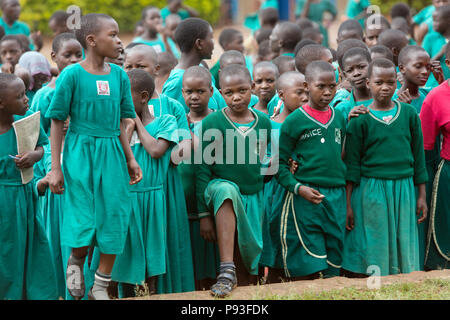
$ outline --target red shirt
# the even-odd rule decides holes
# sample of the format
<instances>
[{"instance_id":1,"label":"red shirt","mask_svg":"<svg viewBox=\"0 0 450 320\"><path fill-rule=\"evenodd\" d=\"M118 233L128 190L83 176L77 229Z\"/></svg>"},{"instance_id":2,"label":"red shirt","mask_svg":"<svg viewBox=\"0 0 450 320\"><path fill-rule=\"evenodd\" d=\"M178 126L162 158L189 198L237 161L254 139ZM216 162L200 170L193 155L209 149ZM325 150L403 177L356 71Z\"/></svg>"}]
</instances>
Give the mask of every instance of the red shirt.
<instances>
[{"instance_id":1,"label":"red shirt","mask_svg":"<svg viewBox=\"0 0 450 320\"><path fill-rule=\"evenodd\" d=\"M312 108L307 104L306 104L301 107L307 112L308 116L309 115L315 119L316 120L323 124L327 124L331 118L332 114L332 111L330 107L328 107L328 110L324 111L320 111Z\"/></svg>"},{"instance_id":2,"label":"red shirt","mask_svg":"<svg viewBox=\"0 0 450 320\"><path fill-rule=\"evenodd\" d=\"M445 81L437 87L432 90L427 96L424 101L420 114L423 135L424 137L424 150L433 150L434 148L436 138L440 132L443 136L443 141L442 145L441 156L443 159L450 160L450 89L449 82Z\"/></svg>"}]
</instances>

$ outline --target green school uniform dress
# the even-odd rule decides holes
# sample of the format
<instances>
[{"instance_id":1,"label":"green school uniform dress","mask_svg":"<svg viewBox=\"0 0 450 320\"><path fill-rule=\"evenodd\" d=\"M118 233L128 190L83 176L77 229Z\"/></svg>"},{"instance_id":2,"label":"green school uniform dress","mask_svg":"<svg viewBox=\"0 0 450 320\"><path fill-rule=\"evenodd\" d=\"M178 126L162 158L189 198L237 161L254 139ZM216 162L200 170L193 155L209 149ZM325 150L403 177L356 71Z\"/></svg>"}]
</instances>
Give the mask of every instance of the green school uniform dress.
<instances>
[{"instance_id":1,"label":"green school uniform dress","mask_svg":"<svg viewBox=\"0 0 450 320\"><path fill-rule=\"evenodd\" d=\"M436 54L440 52L442 48L449 42L444 36L437 32L433 31L427 34L423 40L422 47L427 51L432 59ZM450 78L450 69L446 66L445 61L446 57L444 53L440 60L442 70L443 70L445 80ZM427 82L425 86L427 87L434 88L439 85L433 74L431 73Z\"/></svg>"},{"instance_id":2,"label":"green school uniform dress","mask_svg":"<svg viewBox=\"0 0 450 320\"><path fill-rule=\"evenodd\" d=\"M339 275L339 269L341 264L346 216L345 177L346 169L341 157L346 128L346 123L341 113L331 108L331 117L325 125L312 117L301 107L290 114L281 126L280 141L280 166L277 178L278 182L287 189L281 208L281 224L279 232L282 246L282 253L283 267L287 277L293 277L309 275L323 270L326 276ZM298 194L301 185L312 187L325 196L321 204L317 205L308 201ZM297 159L298 169L294 175L290 172L288 161L293 155Z\"/></svg>"},{"instance_id":3,"label":"green school uniform dress","mask_svg":"<svg viewBox=\"0 0 450 320\"><path fill-rule=\"evenodd\" d=\"M179 69L173 69L168 79L165 83L163 88L162 93L163 94L178 101L184 107L185 113L189 113L189 109L186 104L183 97L182 92L182 83L183 77L185 70ZM220 93L217 89L213 83L214 92L212 97L209 102L208 107L215 111L223 109L226 105L225 101Z\"/></svg>"},{"instance_id":4,"label":"green school uniform dress","mask_svg":"<svg viewBox=\"0 0 450 320\"><path fill-rule=\"evenodd\" d=\"M42 217L38 211L37 196L33 189L33 182L22 184L21 174L14 161L8 155L17 155L17 142L14 128L0 135L0 194L0 300L19 300L23 299L36 300L58 299L57 286L53 262L51 256L49 243L44 228ZM41 128L37 146L42 146L48 143L47 137ZM23 116L14 115L14 122L32 114L33 113L29 111Z\"/></svg>"},{"instance_id":5,"label":"green school uniform dress","mask_svg":"<svg viewBox=\"0 0 450 320\"><path fill-rule=\"evenodd\" d=\"M46 113L53 97L54 91L55 89L50 87L47 85L38 90L35 95L33 99L32 103L30 103L30 110L34 112L40 111L42 113L40 114L41 120L41 125L46 133L49 135L50 131L51 119L46 118Z\"/></svg>"},{"instance_id":6,"label":"green school uniform dress","mask_svg":"<svg viewBox=\"0 0 450 320\"><path fill-rule=\"evenodd\" d=\"M424 22L429 18L433 16L432 15L435 10L435 9L434 5L429 5L421 10L420 12L413 16L413 22L418 25L422 24Z\"/></svg>"},{"instance_id":7,"label":"green school uniform dress","mask_svg":"<svg viewBox=\"0 0 450 320\"><path fill-rule=\"evenodd\" d=\"M157 40L151 40L153 41L143 39L142 37L138 37L134 38L132 42L135 43L145 44L150 46L153 47L158 54L164 52L168 51L167 50L166 46L160 34L157 35ZM172 52L177 59L179 59L181 55L179 50L176 45L173 41L172 39L168 38L167 41L172 51Z\"/></svg>"},{"instance_id":8,"label":"green school uniform dress","mask_svg":"<svg viewBox=\"0 0 450 320\"><path fill-rule=\"evenodd\" d=\"M368 107L373 101L373 99L358 101L355 100L353 90L352 91L348 97L344 100L340 102L336 105L335 109L341 112L345 119L348 120L348 118L349 114L354 107L362 105L366 107Z\"/></svg>"},{"instance_id":9,"label":"green school uniform dress","mask_svg":"<svg viewBox=\"0 0 450 320\"><path fill-rule=\"evenodd\" d=\"M66 136L62 166L65 180L65 218L63 222L62 244L74 248L95 245L103 254L122 254L125 243L131 211L130 207L129 176L122 146L119 139L121 118L136 118L132 100L129 80L125 72L118 66L110 64L111 70L108 75L96 75L89 73L78 63L65 68L57 80L54 96L46 115L47 118L65 120L70 116L71 122Z\"/></svg>"},{"instance_id":10,"label":"green school uniform dress","mask_svg":"<svg viewBox=\"0 0 450 320\"><path fill-rule=\"evenodd\" d=\"M112 273L112 280L124 283L142 285L148 277L164 274L166 270L166 236L167 232L166 199L164 191L164 183L170 163L171 147L160 159L153 159L138 139L131 142L134 155L143 172L143 180L135 185L131 186L132 201L131 215L127 239L123 253L117 256ZM165 139L174 145L178 143L178 137L172 133L177 129L175 117L166 114L156 118L150 123L145 128L150 135L156 139Z\"/></svg>"},{"instance_id":11,"label":"green school uniform dress","mask_svg":"<svg viewBox=\"0 0 450 320\"><path fill-rule=\"evenodd\" d=\"M44 194L40 194L35 187L35 190L39 197L38 203L39 207L39 211L42 216L46 234L49 241L51 251L51 255L55 268L55 273L57 284L58 296L66 300L75 300L70 294L66 287L66 275L67 263L71 253L71 248L61 245L61 238L64 215L64 202L65 194L59 195L52 193L48 187ZM46 176L51 170L51 153L50 144L44 146L44 157L34 166L35 174L35 184L36 188L40 180ZM88 259L87 258L84 267L84 275L86 287L85 295L83 300L88 300L88 292L94 281L95 270L91 271L89 267Z\"/></svg>"},{"instance_id":12,"label":"green school uniform dress","mask_svg":"<svg viewBox=\"0 0 450 320\"><path fill-rule=\"evenodd\" d=\"M199 281L207 279L215 279L220 265L220 257L217 243L208 242L201 237L200 232L200 220L197 206L196 191L196 164L194 154L192 152L190 161L183 161L178 167L178 171L182 179L189 219L191 241L192 245L192 253L194 265L194 270L195 280ZM201 121L190 124L190 129L193 134L198 137L201 126Z\"/></svg>"},{"instance_id":13,"label":"green school uniform dress","mask_svg":"<svg viewBox=\"0 0 450 320\"><path fill-rule=\"evenodd\" d=\"M250 127L239 127L230 119L224 109L210 115L202 121L202 130L200 134L202 145L199 149L201 162L198 166L196 187L199 217L212 215L215 217L225 200L231 200L236 218L238 244L243 263L248 273L258 275L258 265L263 246L262 225L264 215L263 170L260 156L265 150L264 146L270 141L271 127L269 118L263 113L250 109L255 119Z\"/></svg>"},{"instance_id":14,"label":"green school uniform dress","mask_svg":"<svg viewBox=\"0 0 450 320\"><path fill-rule=\"evenodd\" d=\"M2 26L3 27L5 31L5 35L16 35L23 34L27 36L28 37L30 37L30 30L27 24L23 22L19 21L15 21L11 26L7 24L3 18L4 17L0 17L0 26ZM35 47L31 39L30 40L30 49L34 51Z\"/></svg>"},{"instance_id":15,"label":"green school uniform dress","mask_svg":"<svg viewBox=\"0 0 450 320\"><path fill-rule=\"evenodd\" d=\"M351 0L347 2L346 14L348 18L353 19L360 15L360 14L364 14L364 11L371 5L369 0L361 0L357 1L353 0ZM364 17L363 17L359 19L358 20L362 27L364 27Z\"/></svg>"},{"instance_id":16,"label":"green school uniform dress","mask_svg":"<svg viewBox=\"0 0 450 320\"><path fill-rule=\"evenodd\" d=\"M250 29L252 33L252 34L257 30L261 28L259 13L259 11L257 12L247 16L244 21L244 26ZM262 10L268 8L274 8L278 10L279 9L278 2L277 0L265 0L261 5L260 10Z\"/></svg>"},{"instance_id":17,"label":"green school uniform dress","mask_svg":"<svg viewBox=\"0 0 450 320\"><path fill-rule=\"evenodd\" d=\"M177 169L170 164L164 186L164 190L166 197L167 219L167 229L171 231L167 233L166 273L158 277L157 293L171 293L191 291L195 290L193 263L192 259L188 217L185 201L182 182ZM179 142L191 139L189 127L183 107L179 102L161 93L158 99L153 99L149 101L149 107L151 112L157 117L167 114L175 116L177 124L177 131L173 134L178 137Z\"/></svg>"},{"instance_id":18,"label":"green school uniform dress","mask_svg":"<svg viewBox=\"0 0 450 320\"><path fill-rule=\"evenodd\" d=\"M370 274L370 266L376 265L379 269L379 275L383 276L391 274L407 273L419 270L419 251L416 209L416 197L414 184L426 183L428 178L426 169L420 121L415 108L410 105L395 101L396 108L386 112L373 112L351 119L348 127L346 145L347 180L355 183L351 199L355 225L353 231L347 231L345 239L343 268L355 273Z\"/></svg>"},{"instance_id":19,"label":"green school uniform dress","mask_svg":"<svg viewBox=\"0 0 450 320\"><path fill-rule=\"evenodd\" d=\"M311 3L310 6L309 13L307 18L319 24L320 30L324 37L322 44L327 47L329 46L328 32L322 24L323 16L324 12L329 12L335 17L337 14L337 9L335 5L328 0L322 0L317 3ZM306 3L306 0L297 0L296 16L299 17Z\"/></svg>"},{"instance_id":20,"label":"green school uniform dress","mask_svg":"<svg viewBox=\"0 0 450 320\"><path fill-rule=\"evenodd\" d=\"M162 8L160 12L163 22L165 22L166 18L172 13L167 6L163 8ZM175 14L179 15L182 20L184 20L190 17L190 15L188 11L183 9L181 9Z\"/></svg>"}]
</instances>

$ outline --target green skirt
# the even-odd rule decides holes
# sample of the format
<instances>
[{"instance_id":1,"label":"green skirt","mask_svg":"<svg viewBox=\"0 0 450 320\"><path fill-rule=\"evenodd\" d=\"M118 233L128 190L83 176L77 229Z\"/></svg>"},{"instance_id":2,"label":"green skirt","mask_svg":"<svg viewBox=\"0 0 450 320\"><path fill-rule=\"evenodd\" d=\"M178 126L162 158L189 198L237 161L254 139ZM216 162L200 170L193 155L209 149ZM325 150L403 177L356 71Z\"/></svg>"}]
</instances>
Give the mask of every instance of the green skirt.
<instances>
[{"instance_id":1,"label":"green skirt","mask_svg":"<svg viewBox=\"0 0 450 320\"><path fill-rule=\"evenodd\" d=\"M219 250L216 242L210 242L206 241L201 237L200 232L200 220L195 220L191 219L189 222L190 226L190 233L191 237L192 251L194 266L194 270L195 280L198 281L208 279L216 279L219 270L220 264L220 259Z\"/></svg>"},{"instance_id":2,"label":"green skirt","mask_svg":"<svg viewBox=\"0 0 450 320\"><path fill-rule=\"evenodd\" d=\"M363 274L370 274L374 267L379 269L378 275L383 276L393 274L408 273L420 270L419 257L418 230L417 222L415 189L412 178L393 180L388 180L362 177L360 185L353 190L352 199L352 206L354 214L354 230L346 232L344 254L343 268L352 272Z\"/></svg>"},{"instance_id":3,"label":"green skirt","mask_svg":"<svg viewBox=\"0 0 450 320\"><path fill-rule=\"evenodd\" d=\"M238 244L243 263L247 270L252 275L258 275L258 266L263 247L262 230L262 225L264 214L264 197L263 190L253 195L242 195L238 187L235 183L221 179L214 179L208 185L205 191L205 199L210 211L216 215L218 211L223 204L225 200L232 200L234 211L236 218Z\"/></svg>"},{"instance_id":4,"label":"green skirt","mask_svg":"<svg viewBox=\"0 0 450 320\"><path fill-rule=\"evenodd\" d=\"M281 221L279 233L282 246L282 256L284 269L286 277L298 277L313 274L320 271L324 271L326 277L339 275L342 260L342 256L346 216L346 194L345 187L326 188L311 186L325 196L322 202L318 205L312 203L300 196L287 191L284 199L281 216Z\"/></svg>"},{"instance_id":5,"label":"green skirt","mask_svg":"<svg viewBox=\"0 0 450 320\"><path fill-rule=\"evenodd\" d=\"M446 160L442 160L439 166L434 180L431 206L429 216L430 221L429 226L426 251L425 256L425 267L428 269L448 269L450 266L450 203L450 161Z\"/></svg>"},{"instance_id":6,"label":"green skirt","mask_svg":"<svg viewBox=\"0 0 450 320\"><path fill-rule=\"evenodd\" d=\"M193 264L188 217L185 200L182 182L176 167L175 169L171 164L169 168L166 182L164 188L166 197L167 209L167 229L166 238L167 236L166 265L167 270L165 274L158 277L157 290L158 294L168 293L187 292L194 291L195 289Z\"/></svg>"},{"instance_id":7,"label":"green skirt","mask_svg":"<svg viewBox=\"0 0 450 320\"><path fill-rule=\"evenodd\" d=\"M0 286L0 300L49 300L58 299L58 293L54 267L49 244L43 225L42 216L38 214L37 199L31 184L12 186L0 185Z\"/></svg>"},{"instance_id":8,"label":"green skirt","mask_svg":"<svg viewBox=\"0 0 450 320\"><path fill-rule=\"evenodd\" d=\"M266 184L264 188L265 210L263 225L263 249L260 261L260 266L281 269L283 268L282 250L280 236L281 214L283 206L283 201L287 192L287 191L283 186L279 184L277 180L274 178Z\"/></svg>"},{"instance_id":9,"label":"green skirt","mask_svg":"<svg viewBox=\"0 0 450 320\"><path fill-rule=\"evenodd\" d=\"M166 271L166 263L165 259L166 247L166 234L167 230L166 225L166 201L162 185L143 192L132 192L132 210L125 248L122 254L117 256L112 273L112 280L125 283L142 285L148 277L164 274Z\"/></svg>"}]
</instances>

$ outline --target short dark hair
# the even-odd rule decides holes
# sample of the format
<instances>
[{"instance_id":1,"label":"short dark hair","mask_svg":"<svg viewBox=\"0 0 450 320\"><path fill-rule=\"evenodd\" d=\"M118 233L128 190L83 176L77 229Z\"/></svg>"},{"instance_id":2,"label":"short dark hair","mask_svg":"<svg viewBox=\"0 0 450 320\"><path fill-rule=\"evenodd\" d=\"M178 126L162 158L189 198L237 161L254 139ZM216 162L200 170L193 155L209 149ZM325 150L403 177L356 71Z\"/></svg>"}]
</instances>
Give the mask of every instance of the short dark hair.
<instances>
[{"instance_id":1,"label":"short dark hair","mask_svg":"<svg viewBox=\"0 0 450 320\"><path fill-rule=\"evenodd\" d=\"M334 68L330 63L323 61L319 60L321 61L314 61L308 64L306 68L305 75L306 80L309 81L313 80L316 76L324 73L329 72L334 74L335 72Z\"/></svg>"},{"instance_id":2,"label":"short dark hair","mask_svg":"<svg viewBox=\"0 0 450 320\"><path fill-rule=\"evenodd\" d=\"M277 67L280 74L283 72L281 72L282 66L283 64L288 62L293 61L295 65L295 60L293 57L284 55L282 55L276 58L272 61L275 66Z\"/></svg>"},{"instance_id":3,"label":"short dark hair","mask_svg":"<svg viewBox=\"0 0 450 320\"><path fill-rule=\"evenodd\" d=\"M144 7L141 12L141 20L144 22L147 17L148 11L153 9L157 9L159 12L159 8L155 7L157 6L150 5L145 7Z\"/></svg>"},{"instance_id":4,"label":"short dark hair","mask_svg":"<svg viewBox=\"0 0 450 320\"><path fill-rule=\"evenodd\" d=\"M368 48L366 44L362 41L357 39L347 39L339 43L337 50L337 60L340 68L343 69L342 60L342 59L344 55L349 49L357 47L360 48L368 50Z\"/></svg>"},{"instance_id":5,"label":"short dark hair","mask_svg":"<svg viewBox=\"0 0 450 320\"><path fill-rule=\"evenodd\" d=\"M411 9L410 9L409 5L403 2L398 2L391 7L390 12L391 19L393 19L397 17L402 17L406 19L410 17L411 13Z\"/></svg>"},{"instance_id":6,"label":"short dark hair","mask_svg":"<svg viewBox=\"0 0 450 320\"><path fill-rule=\"evenodd\" d=\"M269 40L265 40L259 44L258 49L258 55L259 57L263 57L271 53L272 51Z\"/></svg>"},{"instance_id":7,"label":"short dark hair","mask_svg":"<svg viewBox=\"0 0 450 320\"><path fill-rule=\"evenodd\" d=\"M270 36L273 30L273 28L260 28L262 29L258 29L255 33L255 39L258 45L259 45L265 40L269 40L270 38Z\"/></svg>"},{"instance_id":8,"label":"short dark hair","mask_svg":"<svg viewBox=\"0 0 450 320\"><path fill-rule=\"evenodd\" d=\"M223 89L223 82L226 77L234 76L238 76L242 78L247 78L249 83L251 84L252 83L252 79L250 74L247 68L241 65L234 64L227 66L221 70L219 77L220 85Z\"/></svg>"},{"instance_id":9,"label":"short dark hair","mask_svg":"<svg viewBox=\"0 0 450 320\"><path fill-rule=\"evenodd\" d=\"M76 38L75 34L74 34L70 32L65 32L67 33L62 33L58 35L53 39L52 46L52 51L56 53L60 50L63 44L64 43L71 40L74 40L78 42L77 38Z\"/></svg>"},{"instance_id":10,"label":"short dark hair","mask_svg":"<svg viewBox=\"0 0 450 320\"><path fill-rule=\"evenodd\" d=\"M237 36L242 35L242 33L238 30L233 28L226 28L220 33L218 41L220 45L224 50L225 48L225 46L234 40Z\"/></svg>"},{"instance_id":11,"label":"short dark hair","mask_svg":"<svg viewBox=\"0 0 450 320\"><path fill-rule=\"evenodd\" d=\"M159 73L164 75L170 73L175 67L178 63L178 61L174 55L172 53L168 52L162 52L158 54L157 62L160 66L160 68Z\"/></svg>"},{"instance_id":12,"label":"short dark hair","mask_svg":"<svg viewBox=\"0 0 450 320\"><path fill-rule=\"evenodd\" d=\"M93 34L98 34L101 29L101 25L100 20L115 20L110 16L105 14L91 13L81 17L81 27L75 30L75 34L78 41L79 41L83 48L87 49L86 36Z\"/></svg>"},{"instance_id":13,"label":"short dark hair","mask_svg":"<svg viewBox=\"0 0 450 320\"><path fill-rule=\"evenodd\" d=\"M365 19L364 22L365 30L369 25L373 25L377 19L379 19L381 24L383 27L383 29L390 29L391 26L389 22L383 15L379 14L372 14Z\"/></svg>"},{"instance_id":14,"label":"short dark hair","mask_svg":"<svg viewBox=\"0 0 450 320\"><path fill-rule=\"evenodd\" d=\"M401 50L404 46L406 46L408 42L407 36L403 31L395 29L389 29L382 32L381 32L378 38L378 44L383 45L387 47L392 50L394 48Z\"/></svg>"},{"instance_id":15,"label":"short dark hair","mask_svg":"<svg viewBox=\"0 0 450 320\"><path fill-rule=\"evenodd\" d=\"M276 24L279 20L279 13L277 9L270 7L268 7L261 10L260 11L259 15L261 22L262 25L267 24L273 26L277 25Z\"/></svg>"},{"instance_id":16,"label":"short dark hair","mask_svg":"<svg viewBox=\"0 0 450 320\"><path fill-rule=\"evenodd\" d=\"M417 52L427 53L428 54L426 50L419 46L415 45L408 45L401 50L399 55L398 58L398 63L403 65L407 64L410 58L412 53Z\"/></svg>"},{"instance_id":17,"label":"short dark hair","mask_svg":"<svg viewBox=\"0 0 450 320\"><path fill-rule=\"evenodd\" d=\"M295 62L297 70L302 73L305 74L307 65L312 62L314 61L321 60L322 57L325 51L329 51L329 49L321 45L317 44L308 45L302 48L298 53L295 58Z\"/></svg>"},{"instance_id":18,"label":"short dark hair","mask_svg":"<svg viewBox=\"0 0 450 320\"><path fill-rule=\"evenodd\" d=\"M212 85L212 77L210 72L205 68L201 66L192 66L186 70L183 76L183 81L189 77L200 78L207 81L209 87L210 86Z\"/></svg>"},{"instance_id":19,"label":"short dark hair","mask_svg":"<svg viewBox=\"0 0 450 320\"><path fill-rule=\"evenodd\" d=\"M315 27L314 23L311 20L307 18L298 18L295 23L303 30L309 28Z\"/></svg>"},{"instance_id":20,"label":"short dark hair","mask_svg":"<svg viewBox=\"0 0 450 320\"><path fill-rule=\"evenodd\" d=\"M303 39L307 40L311 40L318 36L322 35L321 31L313 27L309 28L307 28L302 31L302 35Z\"/></svg>"},{"instance_id":21,"label":"short dark hair","mask_svg":"<svg viewBox=\"0 0 450 320\"><path fill-rule=\"evenodd\" d=\"M350 30L354 30L356 31L359 36L360 34L361 40L364 36L364 32L363 29L361 25L357 20L353 19L350 19L345 21L339 26L338 33L338 37L345 31Z\"/></svg>"},{"instance_id":22,"label":"short dark hair","mask_svg":"<svg viewBox=\"0 0 450 320\"><path fill-rule=\"evenodd\" d=\"M229 59L241 60L243 66L244 65L245 67L246 62L245 60L245 56L240 52L236 50L228 50L230 51L225 51L221 56L219 60L220 69L221 68L225 67L223 65L226 60Z\"/></svg>"},{"instance_id":23,"label":"short dark hair","mask_svg":"<svg viewBox=\"0 0 450 320\"><path fill-rule=\"evenodd\" d=\"M258 69L265 68L269 68L273 70L275 73L277 78L279 75L279 70L277 66L272 62L268 61L264 61L256 64L253 69L253 75Z\"/></svg>"},{"instance_id":24,"label":"short dark hair","mask_svg":"<svg viewBox=\"0 0 450 320\"><path fill-rule=\"evenodd\" d=\"M302 31L298 25L294 23L290 22L282 22L277 25L277 27L280 30L281 38L283 41L283 46L286 50L290 51L294 51L295 47L302 39Z\"/></svg>"},{"instance_id":25,"label":"short dark hair","mask_svg":"<svg viewBox=\"0 0 450 320\"><path fill-rule=\"evenodd\" d=\"M67 20L70 16L66 11L62 10L59 10L54 12L48 21L51 22L49 21L55 20L55 22L59 25L66 25L67 21Z\"/></svg>"},{"instance_id":26,"label":"short dark hair","mask_svg":"<svg viewBox=\"0 0 450 320\"><path fill-rule=\"evenodd\" d=\"M23 50L23 44L20 38L16 35L6 35L2 37L0 41L0 44L6 41L16 41L18 43L22 50Z\"/></svg>"},{"instance_id":27,"label":"short dark hair","mask_svg":"<svg viewBox=\"0 0 450 320\"><path fill-rule=\"evenodd\" d=\"M127 74L130 80L131 88L133 91L140 92L147 91L149 94L150 99L154 92L155 88L155 84L154 80L151 75L147 72L141 69L134 69L127 72Z\"/></svg>"},{"instance_id":28,"label":"short dark hair","mask_svg":"<svg viewBox=\"0 0 450 320\"><path fill-rule=\"evenodd\" d=\"M370 53L377 53L382 55L387 59L393 61L393 55L391 50L385 46L383 45L379 45L379 44L369 48Z\"/></svg>"},{"instance_id":29,"label":"short dark hair","mask_svg":"<svg viewBox=\"0 0 450 320\"><path fill-rule=\"evenodd\" d=\"M19 77L14 74L2 73L0 73L0 99L2 99L5 91L13 81L20 79Z\"/></svg>"},{"instance_id":30,"label":"short dark hair","mask_svg":"<svg viewBox=\"0 0 450 320\"><path fill-rule=\"evenodd\" d=\"M342 67L343 71L345 67L345 62L349 57L358 56L365 58L368 63L370 64L372 60L370 54L370 52L366 49L355 47L357 48L352 48L345 53L342 59L343 69Z\"/></svg>"},{"instance_id":31,"label":"short dark hair","mask_svg":"<svg viewBox=\"0 0 450 320\"><path fill-rule=\"evenodd\" d=\"M180 51L185 53L191 51L194 47L196 40L201 39L205 39L210 31L211 26L208 22L202 19L198 18L188 18L184 20L177 26L174 37L176 42L180 46Z\"/></svg>"},{"instance_id":32,"label":"short dark hair","mask_svg":"<svg viewBox=\"0 0 450 320\"><path fill-rule=\"evenodd\" d=\"M376 59L371 62L368 69L368 78L370 78L372 76L373 72L374 67L388 69L392 68L396 74L396 68L393 62L387 59L381 58L378 59Z\"/></svg>"},{"instance_id":33,"label":"short dark hair","mask_svg":"<svg viewBox=\"0 0 450 320\"><path fill-rule=\"evenodd\" d=\"M294 50L294 55L296 56L298 53L304 46L313 44L317 44L316 42L310 39L303 39L297 44Z\"/></svg>"}]
</instances>

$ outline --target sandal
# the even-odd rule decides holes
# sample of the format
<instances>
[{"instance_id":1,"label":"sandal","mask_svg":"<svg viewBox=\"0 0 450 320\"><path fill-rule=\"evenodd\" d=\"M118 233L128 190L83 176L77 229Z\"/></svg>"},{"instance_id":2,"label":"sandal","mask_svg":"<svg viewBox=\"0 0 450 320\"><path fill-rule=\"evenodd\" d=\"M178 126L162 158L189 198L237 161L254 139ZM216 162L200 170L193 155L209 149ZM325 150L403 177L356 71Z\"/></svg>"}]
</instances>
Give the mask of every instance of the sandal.
<instances>
[{"instance_id":1,"label":"sandal","mask_svg":"<svg viewBox=\"0 0 450 320\"><path fill-rule=\"evenodd\" d=\"M237 287L237 283L236 274L235 270L230 268L231 269L226 269L221 272L217 278L217 280L216 284L212 285L210 291L213 296L219 298L223 298L229 295L233 289Z\"/></svg>"}]
</instances>

